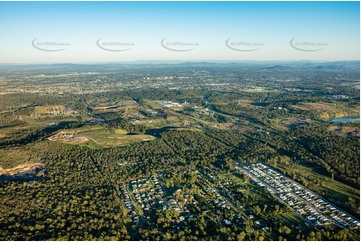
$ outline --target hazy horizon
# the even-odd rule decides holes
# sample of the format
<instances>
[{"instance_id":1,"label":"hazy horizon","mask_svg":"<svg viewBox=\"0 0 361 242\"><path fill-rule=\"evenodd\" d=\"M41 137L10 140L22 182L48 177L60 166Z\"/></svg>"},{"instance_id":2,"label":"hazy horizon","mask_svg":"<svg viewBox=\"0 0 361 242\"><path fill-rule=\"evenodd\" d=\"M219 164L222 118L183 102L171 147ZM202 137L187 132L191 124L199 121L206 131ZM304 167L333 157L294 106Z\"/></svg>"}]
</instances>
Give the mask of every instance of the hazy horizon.
<instances>
[{"instance_id":1,"label":"hazy horizon","mask_svg":"<svg viewBox=\"0 0 361 242\"><path fill-rule=\"evenodd\" d=\"M155 64L153 65L162 64L175 64L196 63L223 64L281 64L304 63L311 63L318 64L316 63L324 64L328 63L347 62L360 62L360 60L135 60L133 61L114 61L92 62L45 62L23 63L0 63L0 65L94 65L117 64Z\"/></svg>"}]
</instances>

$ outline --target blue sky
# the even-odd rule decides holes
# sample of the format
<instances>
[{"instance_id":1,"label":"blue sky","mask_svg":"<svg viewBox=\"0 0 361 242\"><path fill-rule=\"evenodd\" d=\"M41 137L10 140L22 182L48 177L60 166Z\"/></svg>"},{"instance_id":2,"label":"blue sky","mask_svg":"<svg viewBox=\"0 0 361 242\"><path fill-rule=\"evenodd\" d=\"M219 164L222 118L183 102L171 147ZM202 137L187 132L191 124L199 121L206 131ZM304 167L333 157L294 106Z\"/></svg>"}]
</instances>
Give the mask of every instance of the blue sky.
<instances>
[{"instance_id":1,"label":"blue sky","mask_svg":"<svg viewBox=\"0 0 361 242\"><path fill-rule=\"evenodd\" d=\"M22 63L101 62L151 60L275 60L359 60L360 47L359 30L360 9L359 2L0 2L0 63ZM163 47L160 42L165 39L163 44L175 50L193 50L189 51L172 51ZM99 44L109 50L129 49L125 51L107 51L98 47ZM56 43L56 46L44 46L44 42ZM65 49L61 51L43 51L34 47L48 50ZM224 42L229 39L228 45L240 51L228 48ZM293 38L293 43L298 49L293 48L290 43ZM187 44L189 46L179 46L179 42ZM59 44L67 44L60 48Z\"/></svg>"}]
</instances>

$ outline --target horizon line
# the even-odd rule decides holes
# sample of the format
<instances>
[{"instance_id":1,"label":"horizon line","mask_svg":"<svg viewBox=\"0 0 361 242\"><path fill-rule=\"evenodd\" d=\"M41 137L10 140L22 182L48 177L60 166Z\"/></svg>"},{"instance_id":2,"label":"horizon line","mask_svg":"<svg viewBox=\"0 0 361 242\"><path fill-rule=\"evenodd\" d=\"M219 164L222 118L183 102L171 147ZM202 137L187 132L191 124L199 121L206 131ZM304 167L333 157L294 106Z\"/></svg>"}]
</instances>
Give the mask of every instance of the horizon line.
<instances>
[{"instance_id":1,"label":"horizon line","mask_svg":"<svg viewBox=\"0 0 361 242\"><path fill-rule=\"evenodd\" d=\"M302 59L300 60L282 60L276 59L274 60L145 60L123 61L112 61L90 62L44 62L22 63L0 63L0 65L45 65L68 64L72 64L77 65L82 64L86 65L97 64L159 64L164 63L164 64L168 63L172 64L193 63L224 63L222 64L231 63L249 63L266 62L270 63L275 62L311 62L318 63L341 62L360 62L360 59L346 59L322 60L312 59L306 60Z\"/></svg>"}]
</instances>

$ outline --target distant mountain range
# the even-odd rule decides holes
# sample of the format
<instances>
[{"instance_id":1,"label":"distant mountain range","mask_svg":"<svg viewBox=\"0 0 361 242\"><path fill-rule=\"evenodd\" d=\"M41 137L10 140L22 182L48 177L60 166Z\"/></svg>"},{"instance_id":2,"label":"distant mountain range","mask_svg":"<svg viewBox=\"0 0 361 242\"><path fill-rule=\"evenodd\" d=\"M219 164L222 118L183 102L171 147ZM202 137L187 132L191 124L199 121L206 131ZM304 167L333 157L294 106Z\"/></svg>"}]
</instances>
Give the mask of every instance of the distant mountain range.
<instances>
[{"instance_id":1,"label":"distant mountain range","mask_svg":"<svg viewBox=\"0 0 361 242\"><path fill-rule=\"evenodd\" d=\"M327 71L338 70L352 70L356 71L360 69L360 61L341 61L327 62L305 61L273 61L275 62L267 61L238 62L234 61L205 61L201 62L197 61L181 62L181 63L174 61L165 62L157 61L152 62L140 61L133 62L106 63L92 64L59 63L51 64L0 64L0 71L26 71L55 71L60 69L63 71L102 71L118 69L127 69L143 67L153 68L170 67L168 66L179 67L257 67L262 70L277 71L298 70L296 69L305 70Z\"/></svg>"}]
</instances>

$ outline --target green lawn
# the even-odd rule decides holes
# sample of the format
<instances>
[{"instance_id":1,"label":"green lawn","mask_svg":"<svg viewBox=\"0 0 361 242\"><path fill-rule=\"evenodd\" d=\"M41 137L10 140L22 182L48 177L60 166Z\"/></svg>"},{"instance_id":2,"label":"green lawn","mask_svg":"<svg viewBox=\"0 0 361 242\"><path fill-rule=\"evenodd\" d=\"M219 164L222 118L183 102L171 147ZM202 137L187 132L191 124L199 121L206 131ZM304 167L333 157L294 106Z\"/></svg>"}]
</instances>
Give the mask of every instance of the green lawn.
<instances>
[{"instance_id":1,"label":"green lawn","mask_svg":"<svg viewBox=\"0 0 361 242\"><path fill-rule=\"evenodd\" d=\"M286 212L278 215L275 217L284 221L288 227L291 227L293 225L298 226L296 225L300 225L304 226L305 224L304 220L301 219L298 215L291 211L288 212Z\"/></svg>"}]
</instances>

